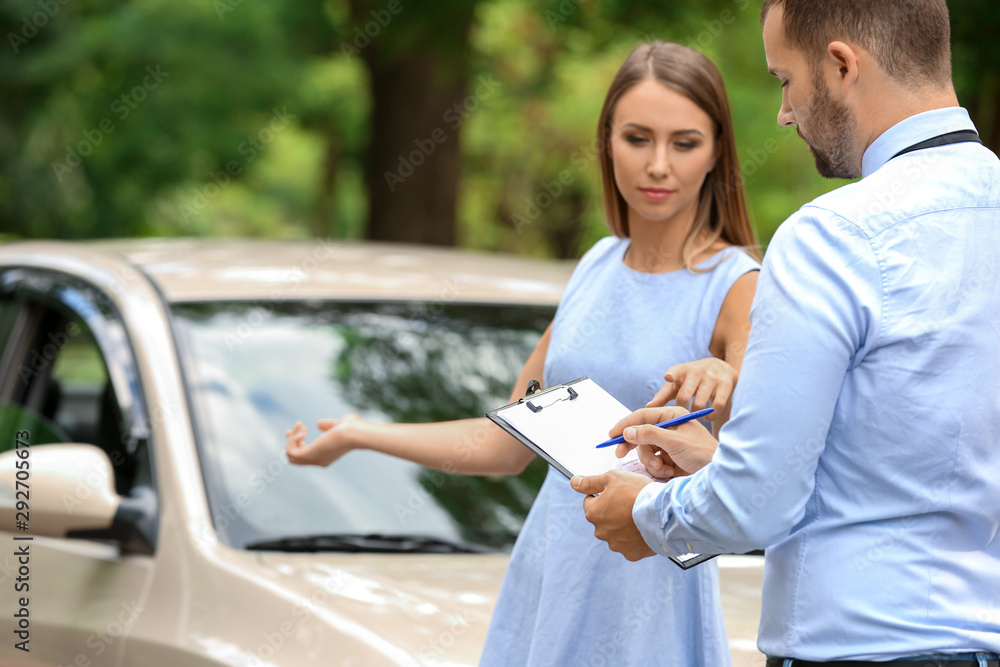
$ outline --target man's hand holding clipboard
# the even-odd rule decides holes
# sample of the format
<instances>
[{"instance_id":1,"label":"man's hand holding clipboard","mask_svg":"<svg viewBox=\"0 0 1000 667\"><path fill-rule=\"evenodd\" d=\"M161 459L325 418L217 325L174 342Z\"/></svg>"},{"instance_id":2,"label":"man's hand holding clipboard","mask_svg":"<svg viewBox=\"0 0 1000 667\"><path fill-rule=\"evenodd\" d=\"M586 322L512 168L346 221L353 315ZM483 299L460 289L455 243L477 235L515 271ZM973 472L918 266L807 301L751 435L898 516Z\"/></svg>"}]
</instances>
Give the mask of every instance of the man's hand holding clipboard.
<instances>
[{"instance_id":1,"label":"man's hand holding clipboard","mask_svg":"<svg viewBox=\"0 0 1000 667\"><path fill-rule=\"evenodd\" d=\"M640 459L647 468L657 473L656 477L670 477L692 473L710 462L717 443L710 433L687 410L676 407L642 409L627 416L612 427L611 434L620 434L624 442L618 445L618 454L623 455L634 449L638 450ZM620 553L633 562L656 554L648 545L634 524L631 511L640 492L652 480L639 476L612 470L597 476L576 476L570 480L572 487L579 492L591 496L584 499L584 508L587 519L595 526L595 536L608 543L612 550ZM697 557L701 563L705 557Z\"/></svg>"}]
</instances>

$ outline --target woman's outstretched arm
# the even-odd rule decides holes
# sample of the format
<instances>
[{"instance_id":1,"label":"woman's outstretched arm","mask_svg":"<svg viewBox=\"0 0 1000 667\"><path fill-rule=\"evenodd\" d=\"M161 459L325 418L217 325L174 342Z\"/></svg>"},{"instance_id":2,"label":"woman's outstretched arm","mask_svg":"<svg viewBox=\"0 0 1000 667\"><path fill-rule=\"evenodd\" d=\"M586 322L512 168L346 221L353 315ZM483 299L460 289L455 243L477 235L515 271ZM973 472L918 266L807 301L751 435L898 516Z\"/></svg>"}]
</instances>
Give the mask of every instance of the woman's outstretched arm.
<instances>
[{"instance_id":1,"label":"woman's outstretched arm","mask_svg":"<svg viewBox=\"0 0 1000 667\"><path fill-rule=\"evenodd\" d=\"M301 421L286 433L286 452L292 464L327 466L352 450L365 449L399 457L427 467L452 473L479 475L519 474L535 457L534 453L485 417L447 422L415 424L390 424L374 423L352 414L338 418L320 419L317 425L322 433L313 441L306 444L307 429ZM550 324L522 369L511 395L511 402L523 396L529 380L541 381L552 328Z\"/></svg>"}]
</instances>

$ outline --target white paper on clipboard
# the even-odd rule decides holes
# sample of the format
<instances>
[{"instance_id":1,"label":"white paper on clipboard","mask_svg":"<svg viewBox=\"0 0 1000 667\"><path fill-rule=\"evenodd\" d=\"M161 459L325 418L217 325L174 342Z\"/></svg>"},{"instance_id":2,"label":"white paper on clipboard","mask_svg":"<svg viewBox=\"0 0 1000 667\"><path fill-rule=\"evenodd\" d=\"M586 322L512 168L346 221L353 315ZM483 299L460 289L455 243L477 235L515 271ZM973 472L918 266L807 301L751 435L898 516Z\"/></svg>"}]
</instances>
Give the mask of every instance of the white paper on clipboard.
<instances>
[{"instance_id":1,"label":"white paper on clipboard","mask_svg":"<svg viewBox=\"0 0 1000 667\"><path fill-rule=\"evenodd\" d=\"M558 463L565 475L596 475L618 467L645 472L640 462L637 470L630 462L638 462L635 450L624 459L615 457L615 446L597 449L596 445L608 439L609 428L632 412L592 380L584 378L494 411L495 415L506 422L545 453L547 458Z\"/></svg>"},{"instance_id":2,"label":"white paper on clipboard","mask_svg":"<svg viewBox=\"0 0 1000 667\"><path fill-rule=\"evenodd\" d=\"M615 456L615 447L596 448L596 445L608 439L610 427L632 412L590 378L581 378L572 382L524 398L517 402L487 413L488 417L532 449L566 477L597 475L612 469L622 469L650 476L633 449L625 458L619 459ZM713 555L689 553L670 559L684 570L715 557Z\"/></svg>"}]
</instances>

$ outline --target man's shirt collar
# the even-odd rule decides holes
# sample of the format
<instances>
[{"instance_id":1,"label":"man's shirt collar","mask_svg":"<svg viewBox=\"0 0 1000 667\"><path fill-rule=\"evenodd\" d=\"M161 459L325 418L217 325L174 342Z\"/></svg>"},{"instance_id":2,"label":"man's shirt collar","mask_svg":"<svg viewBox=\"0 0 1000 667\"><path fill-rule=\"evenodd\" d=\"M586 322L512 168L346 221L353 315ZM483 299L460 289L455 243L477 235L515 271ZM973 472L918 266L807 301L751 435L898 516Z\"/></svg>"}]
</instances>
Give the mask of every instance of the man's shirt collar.
<instances>
[{"instance_id":1,"label":"man's shirt collar","mask_svg":"<svg viewBox=\"0 0 1000 667\"><path fill-rule=\"evenodd\" d=\"M913 145L940 135L961 130L972 130L976 129L966 109L959 107L951 107L924 112L905 119L885 132L870 145L863 156L862 171L863 177L867 177L882 167L899 152Z\"/></svg>"}]
</instances>

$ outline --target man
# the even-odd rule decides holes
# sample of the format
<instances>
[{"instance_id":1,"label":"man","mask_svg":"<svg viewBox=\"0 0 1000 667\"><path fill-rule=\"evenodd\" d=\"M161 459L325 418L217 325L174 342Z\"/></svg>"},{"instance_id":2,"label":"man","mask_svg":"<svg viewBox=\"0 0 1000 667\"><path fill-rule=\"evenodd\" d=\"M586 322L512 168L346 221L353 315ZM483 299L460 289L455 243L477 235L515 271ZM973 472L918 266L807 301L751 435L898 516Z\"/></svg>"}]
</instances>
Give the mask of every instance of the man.
<instances>
[{"instance_id":1,"label":"man","mask_svg":"<svg viewBox=\"0 0 1000 667\"><path fill-rule=\"evenodd\" d=\"M572 481L584 500L595 534L632 560L656 554L739 553L767 547L759 644L771 667L799 667L810 664L996 666L1000 642L1000 160L980 144L967 112L959 107L951 80L949 14L944 0L767 0L761 12L768 67L783 85L779 124L797 127L823 176L863 179L821 197L791 216L776 233L766 254L751 317L752 331L733 405L734 417L722 430L717 451L709 433L694 422L670 431L649 425L684 412L680 407L639 411L616 426L654 471L698 472L661 484L619 471Z\"/></svg>"}]
</instances>

